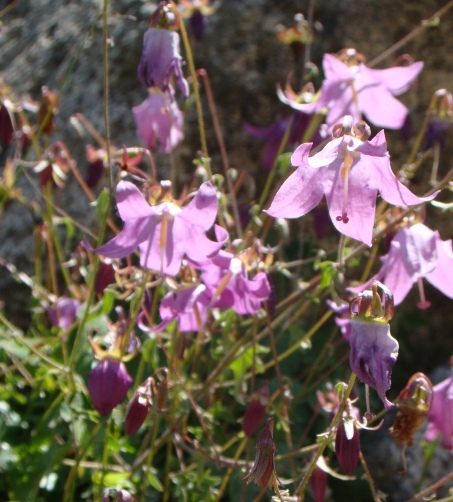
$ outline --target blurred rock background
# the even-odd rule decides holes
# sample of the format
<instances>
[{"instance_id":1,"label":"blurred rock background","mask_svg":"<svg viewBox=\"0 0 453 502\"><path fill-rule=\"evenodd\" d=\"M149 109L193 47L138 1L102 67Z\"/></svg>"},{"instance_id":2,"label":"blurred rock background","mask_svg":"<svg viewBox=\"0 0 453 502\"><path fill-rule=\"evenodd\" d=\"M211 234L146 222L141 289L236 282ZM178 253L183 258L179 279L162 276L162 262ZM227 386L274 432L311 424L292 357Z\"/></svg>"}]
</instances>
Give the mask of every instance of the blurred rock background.
<instances>
[{"instance_id":1,"label":"blurred rock background","mask_svg":"<svg viewBox=\"0 0 453 502\"><path fill-rule=\"evenodd\" d=\"M59 92L60 101L53 141L60 140L66 144L82 173L86 172L85 145L95 141L88 135L82 138L68 121L74 113L83 113L100 133L104 135L101 0L17 0L12 8L0 20L0 78L13 89L17 97L28 96L38 102L42 85ZM291 50L276 38L276 25L291 26L296 13L308 14L308 0L224 0L215 14L208 18L205 36L202 41L193 41L196 68L206 68L210 79L231 165L239 170L246 170L260 189L262 143L244 132L244 122L263 128L288 114L289 110L278 101L275 90L276 83L284 84L289 72L295 68ZM398 41L445 4L446 0L413 1L399 0L314 0L314 20L323 26L312 46L311 61L320 67L324 52L334 53L345 47L354 47L371 60ZM109 63L111 140L118 147L139 145L131 108L145 100L146 92L139 82L136 71L141 52L142 38L155 3L138 0L112 0L109 5L108 27L110 40ZM451 301L428 286L427 295L433 305L428 313L416 310L417 294L414 289L403 308L397 312L392 330L402 346L402 353L394 373L395 388L402 388L409 373L417 370L430 372L453 353ZM453 11L449 11L439 24L427 28L400 50L380 64L377 68L389 67L400 54L408 53L416 60L424 60L425 67L416 85L400 99L410 108L414 123L420 123L434 91L443 87L453 92ZM0 257L32 274L33 235L34 221L32 213L14 202L0 218ZM186 139L173 158L179 170L181 182L187 181L199 144L194 103L190 99L186 105ZM9 273L0 268L0 295L14 321L22 326L26 325L29 291L12 280ZM71 178L60 195L60 203L69 213L86 223L91 218L87 211L87 199ZM201 88L207 129L208 147L215 172L222 172L219 150L204 93ZM395 171L409 148L400 131L389 131L387 137ZM429 209L427 225L435 221L444 240L453 237L452 216ZM403 482L396 476L391 487L381 480L382 489L393 494L389 500L401 500L414 489L409 477ZM451 167L452 135L442 155L439 171L441 176ZM41 202L37 193L25 178L18 182L29 200ZM163 179L168 175L170 159L156 153L156 164ZM422 171L413 182L422 186L430 176ZM385 465L388 455L399 456L387 448L381 456ZM12 2L0 0L0 10Z\"/></svg>"}]
</instances>

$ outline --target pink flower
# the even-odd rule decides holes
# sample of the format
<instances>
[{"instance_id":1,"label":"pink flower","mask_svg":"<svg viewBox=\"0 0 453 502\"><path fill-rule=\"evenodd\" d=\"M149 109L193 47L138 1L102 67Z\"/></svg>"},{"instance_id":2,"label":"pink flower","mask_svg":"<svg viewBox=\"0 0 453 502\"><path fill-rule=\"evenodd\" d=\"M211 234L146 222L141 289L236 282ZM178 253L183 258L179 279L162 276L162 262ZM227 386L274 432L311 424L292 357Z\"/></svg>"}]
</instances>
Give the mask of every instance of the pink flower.
<instances>
[{"instance_id":1,"label":"pink flower","mask_svg":"<svg viewBox=\"0 0 453 502\"><path fill-rule=\"evenodd\" d=\"M167 154L171 152L183 139L183 113L178 107L177 103L171 99L170 95L156 90L151 90L149 95L145 101L140 105L132 109L137 126L137 134L149 150L155 150L159 147L160 151Z\"/></svg>"},{"instance_id":2,"label":"pink flower","mask_svg":"<svg viewBox=\"0 0 453 502\"><path fill-rule=\"evenodd\" d=\"M84 243L85 247L109 258L122 258L128 256L138 248L140 252L140 262L141 266L160 273L172 276L176 275L180 268L182 259L186 256L193 261L204 261L218 252L224 242L213 242L206 237L205 232L211 228L216 218L218 202L215 189L210 182L203 183L195 196L187 206L181 208L172 202L163 202L155 206L150 206L136 186L126 181L120 181L117 187L117 207L121 218L124 222L123 230L109 242L94 250L85 239Z\"/></svg>"},{"instance_id":3,"label":"pink flower","mask_svg":"<svg viewBox=\"0 0 453 502\"><path fill-rule=\"evenodd\" d=\"M325 80L322 85L320 103L326 106L328 111L326 121L329 127L341 121L344 115L352 115L355 121L362 120L362 112L368 121L379 127L394 129L398 129L403 126L409 110L394 97L403 93L408 90L423 68L423 62L416 62L406 67L398 66L386 69L378 70L366 67L361 56L353 49L346 49L337 56L330 54L325 54L323 60L323 67L325 75Z\"/></svg>"},{"instance_id":4,"label":"pink flower","mask_svg":"<svg viewBox=\"0 0 453 502\"><path fill-rule=\"evenodd\" d=\"M216 306L219 308L227 308L232 307L235 312L240 315L244 315L257 313L261 307L263 301L267 300L271 292L271 288L265 272L259 272L251 279L248 278L248 274L244 264L240 259L230 252L224 251L220 251L217 256L213 257L210 261L201 265L202 272L201 279L216 300Z\"/></svg>"},{"instance_id":5,"label":"pink flower","mask_svg":"<svg viewBox=\"0 0 453 502\"><path fill-rule=\"evenodd\" d=\"M393 292L395 305L400 304L404 299L414 284L419 282L422 295L421 300L418 304L419 308L426 308L430 305L424 297L421 281L424 278L448 297L453 298L453 253L451 240L442 241L438 232L430 229L420 222L409 227L404 228L398 231L391 242L389 253L382 258L383 265L379 272L367 283L357 288L350 288L350 290L356 292L365 288L374 280L380 280Z\"/></svg>"},{"instance_id":6,"label":"pink flower","mask_svg":"<svg viewBox=\"0 0 453 502\"><path fill-rule=\"evenodd\" d=\"M53 326L59 327L67 330L75 320L77 312L81 304L78 300L66 297L61 297L51 306L47 310L47 314L50 321Z\"/></svg>"},{"instance_id":7,"label":"pink flower","mask_svg":"<svg viewBox=\"0 0 453 502\"><path fill-rule=\"evenodd\" d=\"M433 387L434 395L431 409L428 415L428 420L429 424L425 434L425 439L429 442L435 441L440 434L443 447L453 452L453 376L451 376Z\"/></svg>"},{"instance_id":8,"label":"pink flower","mask_svg":"<svg viewBox=\"0 0 453 502\"><path fill-rule=\"evenodd\" d=\"M325 194L331 220L338 231L371 246L377 196L378 192L388 203L400 206L411 206L433 199L437 193L425 198L417 197L396 178L391 168L384 131L380 131L371 141L362 141L355 136L348 134L335 138L326 145L323 150L309 158L312 143L305 143L298 147L291 157L291 163L298 168L283 184L266 212L275 217L296 218L304 215L317 206ZM352 125L352 117L344 117L343 130L351 133Z\"/></svg>"}]
</instances>

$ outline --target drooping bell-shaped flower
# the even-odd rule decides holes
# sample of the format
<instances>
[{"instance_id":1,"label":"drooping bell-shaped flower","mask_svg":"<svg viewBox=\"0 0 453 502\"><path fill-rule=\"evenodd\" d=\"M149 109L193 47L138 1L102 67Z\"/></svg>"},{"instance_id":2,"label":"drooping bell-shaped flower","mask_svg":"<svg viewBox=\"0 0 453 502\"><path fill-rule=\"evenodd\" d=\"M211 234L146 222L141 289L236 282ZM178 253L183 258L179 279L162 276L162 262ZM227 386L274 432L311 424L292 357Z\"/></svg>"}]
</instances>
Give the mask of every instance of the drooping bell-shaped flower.
<instances>
[{"instance_id":1,"label":"drooping bell-shaped flower","mask_svg":"<svg viewBox=\"0 0 453 502\"><path fill-rule=\"evenodd\" d=\"M206 260L219 251L224 242L215 242L208 239L205 234L213 225L217 214L218 203L215 189L210 182L203 183L190 203L182 208L170 201L164 201L154 206L150 206L138 188L132 183L125 181L120 181L117 187L117 206L120 216L124 222L123 230L109 242L96 249L92 248L85 239L84 243L85 247L109 258L122 258L128 256L138 248L140 252L140 265L151 270L172 276L176 275L180 268L182 260L185 256L196 262Z\"/></svg>"},{"instance_id":2,"label":"drooping bell-shaped flower","mask_svg":"<svg viewBox=\"0 0 453 502\"><path fill-rule=\"evenodd\" d=\"M435 441L441 435L441 444L446 449L453 452L453 376L451 376L434 386L433 390L434 394L431 409L428 415L428 427L425 434L425 439L429 442Z\"/></svg>"},{"instance_id":3,"label":"drooping bell-shaped flower","mask_svg":"<svg viewBox=\"0 0 453 502\"><path fill-rule=\"evenodd\" d=\"M397 358L399 346L397 341L391 336L388 322L393 316L393 299L391 291L381 283L374 281L370 290L366 290L351 302L351 330L349 342L350 346L350 367L360 380L376 390L386 409L390 409L393 405L386 397L386 393L391 387L391 373Z\"/></svg>"},{"instance_id":4,"label":"drooping bell-shaped flower","mask_svg":"<svg viewBox=\"0 0 453 502\"><path fill-rule=\"evenodd\" d=\"M182 68L182 58L180 52L180 38L178 33L174 30L178 28L179 24L179 19L176 7L169 3L161 2L156 10L152 15L150 21L150 26L144 35L142 53L138 68L138 76L143 85L147 88L156 87L163 91L171 92L170 81L172 76L174 75L184 98L187 98L189 94L189 86L183 75Z\"/></svg>"},{"instance_id":5,"label":"drooping bell-shaped flower","mask_svg":"<svg viewBox=\"0 0 453 502\"><path fill-rule=\"evenodd\" d=\"M345 116L342 125L335 128L334 137L318 154L308 157L313 143L305 143L298 147L291 157L291 163L298 168L283 184L278 191L267 212L270 216L285 218L296 218L304 215L317 206L325 194L331 220L338 231L371 246L377 196L379 191L382 198L389 203L399 206L412 206L433 199L437 193L425 198L417 197L397 179L391 168L384 131L380 131L371 141L362 141L369 136L369 128L365 123L353 125L351 116Z\"/></svg>"},{"instance_id":6,"label":"drooping bell-shaped flower","mask_svg":"<svg viewBox=\"0 0 453 502\"><path fill-rule=\"evenodd\" d=\"M156 88L151 88L148 96L142 104L132 109L135 119L137 127L137 135L140 137L147 148L154 151L158 149L162 152L168 154L183 140L183 113L179 108L175 100L171 99L171 95Z\"/></svg>"}]
</instances>

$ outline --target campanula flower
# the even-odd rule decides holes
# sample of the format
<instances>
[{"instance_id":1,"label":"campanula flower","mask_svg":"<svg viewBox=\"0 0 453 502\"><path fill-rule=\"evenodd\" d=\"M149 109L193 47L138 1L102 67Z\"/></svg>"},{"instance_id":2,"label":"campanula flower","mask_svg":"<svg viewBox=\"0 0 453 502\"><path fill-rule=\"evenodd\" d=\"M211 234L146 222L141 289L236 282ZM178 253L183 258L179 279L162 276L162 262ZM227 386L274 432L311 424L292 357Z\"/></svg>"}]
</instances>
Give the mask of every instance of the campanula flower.
<instances>
[{"instance_id":1,"label":"campanula flower","mask_svg":"<svg viewBox=\"0 0 453 502\"><path fill-rule=\"evenodd\" d=\"M258 312L262 305L262 302L267 300L271 292L271 288L265 272L259 272L251 279L248 278L248 274L244 262L238 257L227 251L220 251L215 257L201 265L202 272L201 277L202 281L208 288L216 301L217 308L227 308L232 307L235 312L240 315L254 314ZM242 254L247 255L247 250Z\"/></svg>"},{"instance_id":2,"label":"campanula flower","mask_svg":"<svg viewBox=\"0 0 453 502\"><path fill-rule=\"evenodd\" d=\"M88 391L94 407L103 417L108 416L113 409L126 397L127 393L133 382L124 364L121 360L110 357L105 357L88 375Z\"/></svg>"},{"instance_id":3,"label":"campanula flower","mask_svg":"<svg viewBox=\"0 0 453 502\"><path fill-rule=\"evenodd\" d=\"M214 14L220 5L220 2L215 2L210 6L210 0L179 0L178 6L184 18L188 18L191 30L196 40L202 40L205 32L206 24L206 17Z\"/></svg>"},{"instance_id":4,"label":"campanula flower","mask_svg":"<svg viewBox=\"0 0 453 502\"><path fill-rule=\"evenodd\" d=\"M435 441L440 434L441 436L441 441L444 448L453 452L453 376L451 376L433 387L434 394L431 409L427 417L429 424L425 434L425 439L429 442Z\"/></svg>"},{"instance_id":5,"label":"campanula flower","mask_svg":"<svg viewBox=\"0 0 453 502\"><path fill-rule=\"evenodd\" d=\"M78 300L66 297L61 297L52 305L47 309L47 313L49 320L53 326L59 327L67 330L75 320L77 312L81 304L82 303Z\"/></svg>"},{"instance_id":6,"label":"campanula flower","mask_svg":"<svg viewBox=\"0 0 453 502\"><path fill-rule=\"evenodd\" d=\"M374 281L371 290L366 290L351 302L351 310L353 314L351 319L350 348L350 365L353 372L366 384L375 389L388 410L394 405L386 397L386 393L391 387L391 373L397 358L399 346L397 341L391 336L388 321L393 317L393 300L391 291L379 282ZM378 292L379 287L382 297Z\"/></svg>"},{"instance_id":7,"label":"campanula flower","mask_svg":"<svg viewBox=\"0 0 453 502\"><path fill-rule=\"evenodd\" d=\"M392 171L384 131L380 131L371 141L361 141L362 130L365 126L358 124L352 130L352 117L347 116L338 130L343 129L344 134L334 138L318 153L309 158L312 143L305 143L298 147L291 157L291 163L298 168L283 184L266 212L274 217L295 218L304 215L317 206L325 194L331 220L338 231L371 246L377 196L378 192L386 202L400 206L411 206L430 200L436 196L437 192L429 197L423 198L416 196L398 180Z\"/></svg>"},{"instance_id":8,"label":"campanula flower","mask_svg":"<svg viewBox=\"0 0 453 502\"><path fill-rule=\"evenodd\" d=\"M182 208L172 202L164 201L154 206L150 206L138 188L130 182L120 181L117 187L117 206L119 214L124 223L123 230L109 242L94 250L85 239L84 243L85 247L109 258L123 258L131 254L138 248L140 252L140 262L141 266L160 273L172 276L176 275L180 268L182 259L186 256L193 261L204 261L218 252L224 242L213 242L206 237L205 232L211 228L216 218L218 203L215 189L210 182L203 183L194 197L189 204Z\"/></svg>"},{"instance_id":9,"label":"campanula flower","mask_svg":"<svg viewBox=\"0 0 453 502\"><path fill-rule=\"evenodd\" d=\"M258 388L254 393L246 408L242 425L244 433L250 438L256 431L264 418L270 394L269 385L268 381L265 381L263 385Z\"/></svg>"},{"instance_id":10,"label":"campanula flower","mask_svg":"<svg viewBox=\"0 0 453 502\"><path fill-rule=\"evenodd\" d=\"M398 66L386 69L371 69L364 65L365 57L353 49L345 49L337 55L325 54L323 60L325 79L321 87L322 102L328 109L326 121L330 127L341 121L344 115L352 115L355 121L361 121L363 113L369 122L379 127L394 129L398 129L403 126L409 110L394 97L407 91L423 68L423 62L416 62L404 67Z\"/></svg>"},{"instance_id":11,"label":"campanula flower","mask_svg":"<svg viewBox=\"0 0 453 502\"><path fill-rule=\"evenodd\" d=\"M170 94L161 92L158 88L153 88L149 90L149 95L141 105L137 106L132 109L135 119L137 127L137 134L149 150L156 150L158 147L161 152L168 154L183 140L183 120L184 114L179 108L175 100L171 99Z\"/></svg>"},{"instance_id":12,"label":"campanula flower","mask_svg":"<svg viewBox=\"0 0 453 502\"><path fill-rule=\"evenodd\" d=\"M340 419L336 433L335 442L335 451L339 463L346 475L352 475L355 471L359 462L360 450L360 414L358 409L352 405L351 401L348 399L345 410Z\"/></svg>"},{"instance_id":13,"label":"campanula flower","mask_svg":"<svg viewBox=\"0 0 453 502\"><path fill-rule=\"evenodd\" d=\"M417 306L423 309L429 307L430 303L425 299L422 280L424 278L448 297L453 298L453 253L451 240L442 241L438 232L430 229L422 223L417 223L411 226L401 229L397 232L391 242L388 254L382 258L383 265L378 273L367 283L357 288L350 288L351 291L356 292L366 287L374 279L382 281L393 293L395 306L400 304L404 299L414 284L418 282L421 299Z\"/></svg>"},{"instance_id":14,"label":"campanula flower","mask_svg":"<svg viewBox=\"0 0 453 502\"><path fill-rule=\"evenodd\" d=\"M141 82L146 88L157 87L162 91L173 92L169 82L173 74L176 78L177 84L184 98L187 98L189 94L189 86L183 75L182 68L182 58L180 54L180 39L178 33L165 29L151 27L144 33L143 50L138 68L138 75Z\"/></svg>"},{"instance_id":15,"label":"campanula flower","mask_svg":"<svg viewBox=\"0 0 453 502\"><path fill-rule=\"evenodd\" d=\"M132 399L129 403L126 412L124 421L125 425L125 433L128 435L134 435L141 428L149 413L150 407L152 404L152 391L151 389L152 377L150 377L141 384L137 389Z\"/></svg>"}]
</instances>

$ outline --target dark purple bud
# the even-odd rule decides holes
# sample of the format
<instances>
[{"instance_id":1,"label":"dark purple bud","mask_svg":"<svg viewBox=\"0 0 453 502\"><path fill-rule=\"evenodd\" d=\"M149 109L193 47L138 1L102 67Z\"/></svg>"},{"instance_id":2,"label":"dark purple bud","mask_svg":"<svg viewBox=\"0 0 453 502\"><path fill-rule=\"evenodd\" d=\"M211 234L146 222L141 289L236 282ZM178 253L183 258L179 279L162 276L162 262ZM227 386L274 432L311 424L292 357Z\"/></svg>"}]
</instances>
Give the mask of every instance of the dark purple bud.
<instances>
[{"instance_id":1,"label":"dark purple bud","mask_svg":"<svg viewBox=\"0 0 453 502\"><path fill-rule=\"evenodd\" d=\"M206 18L199 9L195 9L190 19L190 24L191 30L196 40L200 40L203 38L206 24Z\"/></svg>"},{"instance_id":2,"label":"dark purple bud","mask_svg":"<svg viewBox=\"0 0 453 502\"><path fill-rule=\"evenodd\" d=\"M352 475L355 471L358 464L360 452L360 436L358 428L354 425L354 419L346 419L341 421L336 433L335 446L335 451L339 463L346 475Z\"/></svg>"},{"instance_id":3,"label":"dark purple bud","mask_svg":"<svg viewBox=\"0 0 453 502\"><path fill-rule=\"evenodd\" d=\"M117 359L107 357L100 362L88 375L88 390L93 404L96 410L104 417L109 415L113 409L126 397L127 393L133 382L123 362Z\"/></svg>"},{"instance_id":4,"label":"dark purple bud","mask_svg":"<svg viewBox=\"0 0 453 502\"><path fill-rule=\"evenodd\" d=\"M151 387L151 379L148 379L138 388L129 404L127 408L125 419L125 430L126 434L131 435L135 434L143 424L147 417L149 412L150 406L152 404Z\"/></svg>"},{"instance_id":5,"label":"dark purple bud","mask_svg":"<svg viewBox=\"0 0 453 502\"><path fill-rule=\"evenodd\" d=\"M0 144L3 146L8 146L12 142L14 130L10 114L7 108L3 104L0 107Z\"/></svg>"},{"instance_id":6,"label":"dark purple bud","mask_svg":"<svg viewBox=\"0 0 453 502\"><path fill-rule=\"evenodd\" d=\"M91 145L86 145L86 157L88 161L88 169L85 176L85 181L88 187L92 188L96 186L102 177L105 168L103 159L99 154L97 150Z\"/></svg>"},{"instance_id":7,"label":"dark purple bud","mask_svg":"<svg viewBox=\"0 0 453 502\"><path fill-rule=\"evenodd\" d=\"M245 411L243 423L243 429L245 434L250 437L256 432L262 421L265 415L267 402L269 398L269 385L267 381L255 392L252 400L248 404Z\"/></svg>"},{"instance_id":8,"label":"dark purple bud","mask_svg":"<svg viewBox=\"0 0 453 502\"><path fill-rule=\"evenodd\" d=\"M326 494L327 484L327 474L320 467L316 466L309 480L309 485L311 489L315 502L323 502Z\"/></svg>"},{"instance_id":9,"label":"dark purple bud","mask_svg":"<svg viewBox=\"0 0 453 502\"><path fill-rule=\"evenodd\" d=\"M111 263L101 263L98 270L95 280L95 292L100 295L106 288L109 285L114 281L115 277L115 271Z\"/></svg>"}]
</instances>

